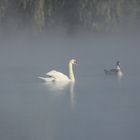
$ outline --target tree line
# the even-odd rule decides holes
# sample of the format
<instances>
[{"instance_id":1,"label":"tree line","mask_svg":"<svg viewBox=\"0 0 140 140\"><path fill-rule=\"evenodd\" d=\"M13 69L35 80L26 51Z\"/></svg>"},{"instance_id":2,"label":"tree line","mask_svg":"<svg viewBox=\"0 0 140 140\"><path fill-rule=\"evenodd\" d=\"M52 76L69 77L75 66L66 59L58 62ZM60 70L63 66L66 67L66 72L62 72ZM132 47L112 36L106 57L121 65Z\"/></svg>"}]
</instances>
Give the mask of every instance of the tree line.
<instances>
[{"instance_id":1,"label":"tree line","mask_svg":"<svg viewBox=\"0 0 140 140\"><path fill-rule=\"evenodd\" d=\"M14 25L19 28L31 27L33 29L40 31L49 29L54 28L58 26L63 26L69 29L74 29L78 27L80 27L94 31L118 31L124 28L134 26L139 26L140 20L140 1L138 0L0 0L0 26L3 27L10 26L11 24Z\"/></svg>"}]
</instances>

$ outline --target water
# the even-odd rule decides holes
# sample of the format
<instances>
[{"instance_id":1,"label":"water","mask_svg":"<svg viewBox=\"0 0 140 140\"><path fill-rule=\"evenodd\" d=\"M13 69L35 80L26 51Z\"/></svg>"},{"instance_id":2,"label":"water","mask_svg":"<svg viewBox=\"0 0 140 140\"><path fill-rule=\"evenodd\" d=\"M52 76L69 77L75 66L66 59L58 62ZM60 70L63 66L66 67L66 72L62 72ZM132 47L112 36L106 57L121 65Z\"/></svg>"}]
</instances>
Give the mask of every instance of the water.
<instances>
[{"instance_id":1,"label":"water","mask_svg":"<svg viewBox=\"0 0 140 140\"><path fill-rule=\"evenodd\" d=\"M135 38L109 37L99 37L89 36L91 37L63 38L51 38L44 40L27 39L7 40L2 42L0 48L0 128L0 139L5 140L85 140L103 140L140 140L140 93L139 95L140 87L139 85L140 81L140 65L139 67L140 54L139 39ZM38 79L37 76L43 76L50 70L55 69L67 74L67 64L70 58L76 58L79 65L74 67L76 79L75 85L69 85L63 86L55 85L53 86L47 85ZM124 72L124 75L121 80L116 77L105 77L103 70L108 69L113 67L118 59L121 63L121 66Z\"/></svg>"}]
</instances>

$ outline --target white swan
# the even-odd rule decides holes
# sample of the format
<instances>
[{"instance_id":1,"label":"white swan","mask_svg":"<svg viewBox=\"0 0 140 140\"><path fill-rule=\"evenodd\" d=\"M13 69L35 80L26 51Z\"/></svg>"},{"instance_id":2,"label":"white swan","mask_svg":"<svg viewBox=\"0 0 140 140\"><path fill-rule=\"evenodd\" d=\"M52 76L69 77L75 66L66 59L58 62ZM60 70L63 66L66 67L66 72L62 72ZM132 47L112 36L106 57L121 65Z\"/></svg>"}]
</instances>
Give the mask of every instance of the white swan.
<instances>
[{"instance_id":1,"label":"white swan","mask_svg":"<svg viewBox=\"0 0 140 140\"><path fill-rule=\"evenodd\" d=\"M47 75L47 77L37 77L45 81L46 82L65 82L63 83L68 82L75 82L75 78L73 70L73 65L78 63L77 62L75 59L71 59L69 62L69 77L66 75L62 73L55 70L53 70L49 72L45 75Z\"/></svg>"},{"instance_id":2,"label":"white swan","mask_svg":"<svg viewBox=\"0 0 140 140\"><path fill-rule=\"evenodd\" d=\"M114 69L108 70L104 69L105 74L108 75L116 75L120 77L123 76L123 73L120 67L120 62L118 60L116 63L116 68Z\"/></svg>"}]
</instances>

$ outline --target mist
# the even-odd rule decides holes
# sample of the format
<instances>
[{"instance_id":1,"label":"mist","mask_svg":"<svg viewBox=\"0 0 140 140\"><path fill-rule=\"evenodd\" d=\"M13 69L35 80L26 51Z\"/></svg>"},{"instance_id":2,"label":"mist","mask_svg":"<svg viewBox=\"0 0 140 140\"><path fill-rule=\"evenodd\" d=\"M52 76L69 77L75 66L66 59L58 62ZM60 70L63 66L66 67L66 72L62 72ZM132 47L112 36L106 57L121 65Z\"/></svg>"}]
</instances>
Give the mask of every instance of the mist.
<instances>
[{"instance_id":1,"label":"mist","mask_svg":"<svg viewBox=\"0 0 140 140\"><path fill-rule=\"evenodd\" d=\"M2 0L0 3L4 5L3 16L0 16L0 71L1 69L0 78L0 139L7 140L39 140L69 140L73 139L80 140L91 139L98 140L102 139L107 140L132 140L136 140L140 138L139 132L140 126L140 113L139 109L140 105L139 85L140 81L140 67L139 62L140 58L139 51L140 53L139 11L138 1L124 1L120 0L116 2L110 1L102 2L104 1L84 1L70 2L62 1L59 3L49 3L49 1L25 1L24 6L22 1L17 2L15 6L12 1L7 1ZM51 70L56 70L68 75L68 63L71 58L77 59L78 65L74 66L75 84L62 85L58 83L47 84L36 77L40 76L44 76ZM116 61L120 61L121 68L124 75L120 78L116 76L106 76L103 69L111 69L116 67ZM37 12L43 5L36 2L44 2L43 13ZM127 14L131 15L124 18ZM9 7L8 12L6 7ZM1 13L1 5L0 10Z\"/></svg>"},{"instance_id":2,"label":"mist","mask_svg":"<svg viewBox=\"0 0 140 140\"><path fill-rule=\"evenodd\" d=\"M35 139L54 139L84 139L118 139L122 140L127 139L135 139L139 138L139 108L139 92L140 90L139 85L140 79L139 74L140 68L139 64L140 56L139 54L140 50L139 46L140 42L137 33L134 37L132 34L94 34L87 32L80 32L73 35L65 33L63 32L52 33L44 35L36 35L34 36L29 34L15 33L9 38L2 39L0 45L0 67L1 71L0 78L0 100L1 104L0 111L1 112L0 119L1 124L0 131L1 139L28 139L26 140ZM68 74L68 62L71 58L75 58L79 64L74 67L76 82L73 88L69 87L60 88L53 86L49 87L36 77L43 76L49 71L54 69L64 73L64 74ZM121 80L116 77L106 77L104 73L104 69L110 69L115 67L115 64L119 59L124 75Z\"/></svg>"}]
</instances>

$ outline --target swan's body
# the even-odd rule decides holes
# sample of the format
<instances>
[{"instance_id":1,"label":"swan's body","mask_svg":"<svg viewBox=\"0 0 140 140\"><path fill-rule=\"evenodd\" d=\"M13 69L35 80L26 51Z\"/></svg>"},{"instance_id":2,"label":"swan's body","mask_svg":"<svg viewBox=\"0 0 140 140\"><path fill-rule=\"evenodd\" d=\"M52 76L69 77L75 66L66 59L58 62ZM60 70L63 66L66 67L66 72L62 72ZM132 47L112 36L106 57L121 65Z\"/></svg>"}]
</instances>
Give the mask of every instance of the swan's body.
<instances>
[{"instance_id":1,"label":"swan's body","mask_svg":"<svg viewBox=\"0 0 140 140\"><path fill-rule=\"evenodd\" d=\"M105 69L104 71L106 75L116 75L121 77L122 75L123 77L123 73L120 67L120 62L118 60L116 64L116 69L112 69L108 70Z\"/></svg>"},{"instance_id":2,"label":"swan's body","mask_svg":"<svg viewBox=\"0 0 140 140\"><path fill-rule=\"evenodd\" d=\"M58 71L54 70L51 71L47 73L46 74L47 77L37 77L47 82L75 82L75 79L73 69L73 65L77 63L75 59L71 59L69 62L69 77L66 75Z\"/></svg>"}]
</instances>

